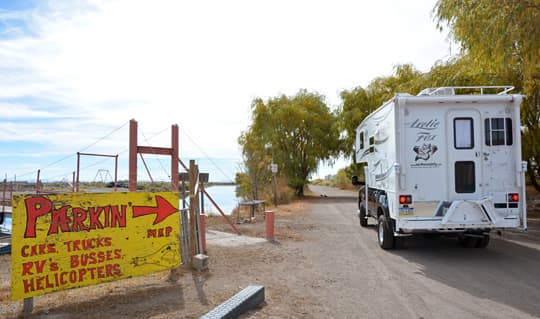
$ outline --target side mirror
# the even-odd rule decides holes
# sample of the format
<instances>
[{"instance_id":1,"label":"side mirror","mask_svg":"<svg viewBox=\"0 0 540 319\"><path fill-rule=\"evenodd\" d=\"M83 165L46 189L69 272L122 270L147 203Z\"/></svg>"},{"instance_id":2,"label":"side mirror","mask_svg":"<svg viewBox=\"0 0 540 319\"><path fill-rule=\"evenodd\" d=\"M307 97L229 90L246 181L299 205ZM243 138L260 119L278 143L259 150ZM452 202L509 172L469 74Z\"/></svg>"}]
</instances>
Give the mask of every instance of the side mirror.
<instances>
[{"instance_id":1,"label":"side mirror","mask_svg":"<svg viewBox=\"0 0 540 319\"><path fill-rule=\"evenodd\" d=\"M365 183L364 181L359 181L357 176L352 176L352 185L358 186L362 186L366 184Z\"/></svg>"}]
</instances>

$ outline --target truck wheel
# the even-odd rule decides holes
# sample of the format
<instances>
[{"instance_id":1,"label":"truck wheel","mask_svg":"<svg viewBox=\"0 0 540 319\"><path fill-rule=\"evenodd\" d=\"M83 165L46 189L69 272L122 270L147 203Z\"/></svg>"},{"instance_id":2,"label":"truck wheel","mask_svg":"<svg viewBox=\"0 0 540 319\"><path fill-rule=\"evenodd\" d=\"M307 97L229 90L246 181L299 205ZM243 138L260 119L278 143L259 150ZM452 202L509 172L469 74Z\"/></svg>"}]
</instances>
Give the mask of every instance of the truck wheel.
<instances>
[{"instance_id":1,"label":"truck wheel","mask_svg":"<svg viewBox=\"0 0 540 319\"><path fill-rule=\"evenodd\" d=\"M459 236L458 239L460 246L464 247L465 248L472 248L477 247L478 241L479 243L479 238L468 236L461 235L463 236Z\"/></svg>"},{"instance_id":2,"label":"truck wheel","mask_svg":"<svg viewBox=\"0 0 540 319\"><path fill-rule=\"evenodd\" d=\"M486 248L488 246L490 239L490 235L483 235L483 237L478 239L478 243L477 241L476 246L478 248Z\"/></svg>"},{"instance_id":3,"label":"truck wheel","mask_svg":"<svg viewBox=\"0 0 540 319\"><path fill-rule=\"evenodd\" d=\"M380 215L378 219L378 241L381 248L386 250L391 249L394 247L394 237L392 228L386 217L384 215Z\"/></svg>"},{"instance_id":4,"label":"truck wheel","mask_svg":"<svg viewBox=\"0 0 540 319\"><path fill-rule=\"evenodd\" d=\"M364 206L362 205L361 204L359 211L360 209L359 217L360 221L360 225L363 227L367 227L368 226L368 222L366 214L366 210Z\"/></svg>"},{"instance_id":5,"label":"truck wheel","mask_svg":"<svg viewBox=\"0 0 540 319\"><path fill-rule=\"evenodd\" d=\"M404 249L406 244L406 237L395 237L394 235L394 248L397 249Z\"/></svg>"}]
</instances>

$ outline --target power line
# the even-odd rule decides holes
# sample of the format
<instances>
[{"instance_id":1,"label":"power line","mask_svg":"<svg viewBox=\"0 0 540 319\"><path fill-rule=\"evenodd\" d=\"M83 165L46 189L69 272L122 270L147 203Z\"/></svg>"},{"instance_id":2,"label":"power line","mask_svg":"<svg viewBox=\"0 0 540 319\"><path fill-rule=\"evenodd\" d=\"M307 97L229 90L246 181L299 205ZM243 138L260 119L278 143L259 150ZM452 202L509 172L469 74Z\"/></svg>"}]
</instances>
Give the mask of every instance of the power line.
<instances>
[{"instance_id":1,"label":"power line","mask_svg":"<svg viewBox=\"0 0 540 319\"><path fill-rule=\"evenodd\" d=\"M82 152L86 150L100 142L105 139L111 136L111 135L125 127L129 122L129 121L120 126L121 127L116 128L107 134L98 139L94 142L85 147L78 151L78 152ZM74 156L75 156L76 152L75 154L70 154L65 156L46 165L39 169L39 170L43 170L57 164ZM17 175L17 176L22 177L33 174L34 174L38 171L31 171L26 173ZM65 176L65 174L64 174L60 176Z\"/></svg>"},{"instance_id":2,"label":"power line","mask_svg":"<svg viewBox=\"0 0 540 319\"><path fill-rule=\"evenodd\" d=\"M115 129L106 135L100 138L93 143L82 149L78 152L82 152L86 150L95 145L101 141L109 137L113 134L118 131L124 127L129 124L129 121L119 127Z\"/></svg>"},{"instance_id":3,"label":"power line","mask_svg":"<svg viewBox=\"0 0 540 319\"><path fill-rule=\"evenodd\" d=\"M229 180L229 181L234 183L234 180L223 171L210 157L193 139L189 136L185 130L186 129L182 129L182 130L187 138L191 141L200 152L205 156L207 160L213 164L218 171L220 171L223 176Z\"/></svg>"},{"instance_id":4,"label":"power line","mask_svg":"<svg viewBox=\"0 0 540 319\"><path fill-rule=\"evenodd\" d=\"M172 178L171 177L170 173L166 170L159 158L158 156L157 160L160 166L165 173L166 176L168 176L168 178ZM146 142L146 143L150 144L148 139L146 137L144 133L141 129L141 133ZM167 128L159 132L155 135L152 138L157 136L161 134L167 130L169 129ZM153 151L153 147L150 146L150 147ZM172 159L170 160L174 160L176 159ZM156 155L155 152L154 155Z\"/></svg>"}]
</instances>

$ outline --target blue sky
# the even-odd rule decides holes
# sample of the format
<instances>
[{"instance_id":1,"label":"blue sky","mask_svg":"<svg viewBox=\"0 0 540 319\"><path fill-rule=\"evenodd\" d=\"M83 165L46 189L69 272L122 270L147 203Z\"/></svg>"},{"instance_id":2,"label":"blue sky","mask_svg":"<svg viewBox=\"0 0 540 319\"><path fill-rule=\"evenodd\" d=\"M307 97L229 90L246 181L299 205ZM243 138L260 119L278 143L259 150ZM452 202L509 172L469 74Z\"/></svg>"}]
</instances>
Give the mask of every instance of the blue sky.
<instances>
[{"instance_id":1,"label":"blue sky","mask_svg":"<svg viewBox=\"0 0 540 319\"><path fill-rule=\"evenodd\" d=\"M411 63L425 72L437 61L447 59L451 53L447 34L437 31L431 13L436 0L324 1L248 1L96 0L56 1L0 0L0 149L0 174L11 180L35 180L38 168L44 181L70 179L76 167L76 152L119 154L119 179L127 179L128 121L133 118L139 122L139 144L168 147L170 142L170 126L177 123L180 128L180 156L183 160L198 159L201 169L211 173L211 180L232 180L241 162L237 138L250 124L250 102L256 97L268 98L281 94L294 95L301 87L323 94L332 108L339 106L339 91L360 85L365 86L375 77L390 74L396 64ZM88 157L83 159L81 178L92 181L99 170L114 171L114 161ZM168 158L148 155L146 159L155 180L166 180L170 175ZM334 167L322 167L318 175L330 174L349 163L341 159ZM138 179L148 179L141 162Z\"/></svg>"}]
</instances>

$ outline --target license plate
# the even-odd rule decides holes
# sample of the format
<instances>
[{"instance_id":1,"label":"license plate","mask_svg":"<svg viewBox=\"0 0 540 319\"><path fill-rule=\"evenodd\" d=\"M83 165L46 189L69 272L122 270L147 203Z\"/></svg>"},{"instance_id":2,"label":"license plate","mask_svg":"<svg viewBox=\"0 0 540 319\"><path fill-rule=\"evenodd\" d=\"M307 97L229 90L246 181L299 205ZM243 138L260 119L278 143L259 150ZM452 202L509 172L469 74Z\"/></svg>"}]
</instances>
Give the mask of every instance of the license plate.
<instances>
[{"instance_id":1,"label":"license plate","mask_svg":"<svg viewBox=\"0 0 540 319\"><path fill-rule=\"evenodd\" d=\"M408 207L401 207L403 208L399 208L399 215L402 216L409 216L414 215L414 208Z\"/></svg>"}]
</instances>

